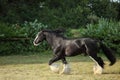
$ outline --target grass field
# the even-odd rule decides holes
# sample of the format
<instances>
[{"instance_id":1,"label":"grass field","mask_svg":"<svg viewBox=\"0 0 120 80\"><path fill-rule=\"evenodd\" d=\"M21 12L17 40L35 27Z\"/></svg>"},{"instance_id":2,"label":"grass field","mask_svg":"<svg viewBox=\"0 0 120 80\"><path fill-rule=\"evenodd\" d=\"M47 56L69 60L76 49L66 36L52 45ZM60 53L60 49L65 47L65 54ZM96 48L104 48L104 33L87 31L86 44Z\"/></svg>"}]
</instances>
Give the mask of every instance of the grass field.
<instances>
[{"instance_id":1,"label":"grass field","mask_svg":"<svg viewBox=\"0 0 120 80\"><path fill-rule=\"evenodd\" d=\"M48 65L48 62L51 57L52 54L48 55L44 54L40 54L38 55L20 56L21 55L13 56L4 56L0 57L0 80L119 80L120 78L120 60L119 56L116 64L112 66L108 66L109 63L107 59L104 57L103 58L106 64L105 66L104 73L101 75L94 75L92 69L94 64L92 60L89 57L79 56L68 58L67 59L71 66L71 68L72 70L70 75L62 75L51 72L51 71ZM62 71L62 66L61 62L56 62L60 64L60 68Z\"/></svg>"}]
</instances>

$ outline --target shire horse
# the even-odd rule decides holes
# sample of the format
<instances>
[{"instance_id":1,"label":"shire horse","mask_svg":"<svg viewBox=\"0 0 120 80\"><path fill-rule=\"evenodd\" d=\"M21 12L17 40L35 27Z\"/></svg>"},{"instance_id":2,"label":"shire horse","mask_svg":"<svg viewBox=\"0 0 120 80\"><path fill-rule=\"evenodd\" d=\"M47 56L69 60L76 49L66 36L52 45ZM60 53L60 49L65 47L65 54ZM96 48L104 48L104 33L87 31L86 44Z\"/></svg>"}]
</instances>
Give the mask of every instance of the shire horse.
<instances>
[{"instance_id":1,"label":"shire horse","mask_svg":"<svg viewBox=\"0 0 120 80\"><path fill-rule=\"evenodd\" d=\"M103 51L105 55L111 63L108 65L113 65L116 61L116 59L111 50L111 49L106 46L102 41L89 38L81 38L69 39L65 37L61 34L64 31L60 30L43 30L39 32L38 33L36 37L33 42L34 45L36 46L40 45L38 44L44 40L46 40L53 50L54 55L52 59L49 62L50 69L54 72L59 73L59 68L57 64L55 64L53 63L59 60L62 60L63 66L64 64L63 69L60 73L61 74L70 74L70 70L71 70L69 65L66 59L66 57L70 57L75 56L81 54L88 55L95 63L94 67L93 65L93 70L94 74L102 74L104 66L104 63L101 57L98 57L97 54L101 48L102 50Z\"/></svg>"}]
</instances>

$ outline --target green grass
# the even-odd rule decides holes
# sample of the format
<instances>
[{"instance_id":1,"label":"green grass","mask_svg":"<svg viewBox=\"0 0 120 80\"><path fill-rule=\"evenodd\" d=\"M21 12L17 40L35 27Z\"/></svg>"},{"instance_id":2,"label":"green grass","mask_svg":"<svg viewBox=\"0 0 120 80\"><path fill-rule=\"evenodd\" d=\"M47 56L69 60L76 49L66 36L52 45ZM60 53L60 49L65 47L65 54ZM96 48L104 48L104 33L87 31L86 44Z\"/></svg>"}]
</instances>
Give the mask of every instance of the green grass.
<instances>
[{"instance_id":1,"label":"green grass","mask_svg":"<svg viewBox=\"0 0 120 80\"><path fill-rule=\"evenodd\" d=\"M94 64L92 60L88 57L80 56L80 55L75 57L67 58L68 62L70 63L71 67L72 70L70 75L62 75L51 72L50 67L49 69L48 62L49 60L52 56L51 52L48 52L48 54L46 53L42 53L38 55L20 56L22 55L10 56L1 56L0 59L0 80L119 80L120 76L120 60L119 56L116 64L112 66L108 66L109 62L103 55L102 57L106 63L105 67L104 72L102 75L94 75L92 69ZM56 63L58 63L60 64L60 68L62 71L62 66L61 61L60 61Z\"/></svg>"}]
</instances>

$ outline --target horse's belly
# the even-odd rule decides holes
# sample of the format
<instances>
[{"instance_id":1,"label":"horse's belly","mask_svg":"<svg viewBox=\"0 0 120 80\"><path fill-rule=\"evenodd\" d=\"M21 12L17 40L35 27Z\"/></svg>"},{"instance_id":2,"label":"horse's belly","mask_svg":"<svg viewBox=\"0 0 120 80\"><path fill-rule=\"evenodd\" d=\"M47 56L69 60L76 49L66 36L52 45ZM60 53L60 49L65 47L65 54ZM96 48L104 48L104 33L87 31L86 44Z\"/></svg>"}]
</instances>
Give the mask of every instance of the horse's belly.
<instances>
[{"instance_id":1,"label":"horse's belly","mask_svg":"<svg viewBox=\"0 0 120 80\"><path fill-rule=\"evenodd\" d=\"M76 54L68 54L65 56L69 57L76 56L80 54L78 53L79 54L74 53Z\"/></svg>"},{"instance_id":2,"label":"horse's belly","mask_svg":"<svg viewBox=\"0 0 120 80\"><path fill-rule=\"evenodd\" d=\"M80 49L69 48L71 47L67 48L66 47L65 54L67 56L75 56L80 54L82 53L78 50Z\"/></svg>"}]
</instances>

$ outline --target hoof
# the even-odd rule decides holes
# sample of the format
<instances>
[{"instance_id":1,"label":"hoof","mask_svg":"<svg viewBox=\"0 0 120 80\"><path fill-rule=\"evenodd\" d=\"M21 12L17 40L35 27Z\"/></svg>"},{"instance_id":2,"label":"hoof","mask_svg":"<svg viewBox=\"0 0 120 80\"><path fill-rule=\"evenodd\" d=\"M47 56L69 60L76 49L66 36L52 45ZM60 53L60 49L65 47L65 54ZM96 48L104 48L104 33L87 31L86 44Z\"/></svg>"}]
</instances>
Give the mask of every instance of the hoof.
<instances>
[{"instance_id":1,"label":"hoof","mask_svg":"<svg viewBox=\"0 0 120 80\"><path fill-rule=\"evenodd\" d=\"M64 64L62 72L59 73L62 74L70 74L70 72L71 70L69 65L68 64Z\"/></svg>"},{"instance_id":2,"label":"hoof","mask_svg":"<svg viewBox=\"0 0 120 80\"><path fill-rule=\"evenodd\" d=\"M95 75L98 74L102 74L103 72L103 68L98 65L95 65L93 68L94 73Z\"/></svg>"},{"instance_id":3,"label":"hoof","mask_svg":"<svg viewBox=\"0 0 120 80\"><path fill-rule=\"evenodd\" d=\"M58 73L59 73L59 65L57 64L54 64L50 65L50 68L53 72Z\"/></svg>"}]
</instances>

